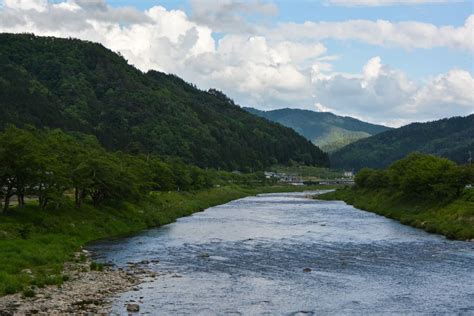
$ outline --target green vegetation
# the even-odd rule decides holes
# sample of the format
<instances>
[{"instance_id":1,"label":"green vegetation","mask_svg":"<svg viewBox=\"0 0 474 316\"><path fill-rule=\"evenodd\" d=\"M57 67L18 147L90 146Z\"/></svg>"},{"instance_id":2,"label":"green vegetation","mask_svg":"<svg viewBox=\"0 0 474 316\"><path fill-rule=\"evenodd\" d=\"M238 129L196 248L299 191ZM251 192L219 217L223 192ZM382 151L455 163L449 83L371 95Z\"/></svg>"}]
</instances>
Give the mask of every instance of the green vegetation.
<instances>
[{"instance_id":1,"label":"green vegetation","mask_svg":"<svg viewBox=\"0 0 474 316\"><path fill-rule=\"evenodd\" d=\"M95 271L103 271L104 265L103 263L91 262L90 266L90 270Z\"/></svg>"},{"instance_id":2,"label":"green vegetation","mask_svg":"<svg viewBox=\"0 0 474 316\"><path fill-rule=\"evenodd\" d=\"M250 113L255 114L288 127L292 128L325 151L328 152L333 152L357 140L389 130L389 127L367 123L350 117L345 117L339 116L326 112L317 112L306 110L288 108L269 111L262 111L251 108L246 108Z\"/></svg>"},{"instance_id":3,"label":"green vegetation","mask_svg":"<svg viewBox=\"0 0 474 316\"><path fill-rule=\"evenodd\" d=\"M216 90L203 91L175 76L153 71L145 74L127 63L124 58L98 44L78 40L49 37L39 37L29 34L0 34L0 130L11 124L21 127L32 125L38 128L57 128L96 136L100 143L108 150L130 153L152 154L170 157L180 157L183 162L201 167L249 172L277 164L287 165L292 161L307 165L327 166L329 162L326 154L292 130L250 114L238 106L224 94Z\"/></svg>"},{"instance_id":4,"label":"green vegetation","mask_svg":"<svg viewBox=\"0 0 474 316\"><path fill-rule=\"evenodd\" d=\"M333 153L330 158L332 167L348 169L360 169L364 167L377 168L385 168L396 160L401 159L412 152L421 152L436 155L447 158L461 164L466 163L469 157L467 152L471 151L474 152L474 114L464 117L456 117L425 123L415 123L378 134L351 144Z\"/></svg>"},{"instance_id":5,"label":"green vegetation","mask_svg":"<svg viewBox=\"0 0 474 316\"><path fill-rule=\"evenodd\" d=\"M4 213L9 210L11 199L15 196L19 209L24 208L28 199L36 199L43 210L49 207L57 209L67 202L69 194L73 196L76 208L80 208L86 199L90 199L93 205L98 206L107 202L128 201L138 201L151 191L190 190L209 188L219 182L263 182L263 174L236 175L215 171L207 171L172 160L165 161L153 155L132 155L119 152L115 153L107 152L94 137L82 135L71 136L59 130L19 129L10 125L0 136L0 208Z\"/></svg>"},{"instance_id":6,"label":"green vegetation","mask_svg":"<svg viewBox=\"0 0 474 316\"><path fill-rule=\"evenodd\" d=\"M25 297L35 296L32 286L59 285L69 277L61 274L64 261L73 260L73 253L86 243L99 239L130 234L146 228L167 224L182 216L247 195L271 191L294 191L308 188L282 186L268 186L262 172L254 172L276 164L328 165L328 155L292 130L247 113L221 92L215 90L203 91L175 76L152 71L145 74L131 66L120 56L98 44L77 40L35 36L28 34L0 34L0 185L0 295L22 291ZM93 262L89 268L100 271L104 266ZM231 170L248 172L243 174Z\"/></svg>"},{"instance_id":7,"label":"green vegetation","mask_svg":"<svg viewBox=\"0 0 474 316\"><path fill-rule=\"evenodd\" d=\"M356 185L352 188L345 188L317 197L318 199L335 200L342 200L358 208L373 212L398 220L402 223L423 229L429 232L442 234L449 238L463 240L474 239L474 188L466 188L467 184L474 183L474 166L470 165L459 166L450 160L430 155L416 153L394 163L385 170L376 170L365 168L358 172L355 178Z\"/></svg>"}]
</instances>

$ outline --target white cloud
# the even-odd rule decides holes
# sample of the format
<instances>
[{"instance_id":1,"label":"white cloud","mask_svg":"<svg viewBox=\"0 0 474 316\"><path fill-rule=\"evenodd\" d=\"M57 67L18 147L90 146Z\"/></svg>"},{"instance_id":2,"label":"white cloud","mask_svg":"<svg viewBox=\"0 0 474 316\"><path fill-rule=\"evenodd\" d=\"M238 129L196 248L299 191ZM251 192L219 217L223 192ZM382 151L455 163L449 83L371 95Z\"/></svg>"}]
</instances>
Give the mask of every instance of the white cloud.
<instances>
[{"instance_id":1,"label":"white cloud","mask_svg":"<svg viewBox=\"0 0 474 316\"><path fill-rule=\"evenodd\" d=\"M327 0L326 3L330 5L346 6L350 7L365 6L382 6L403 5L408 5L431 4L442 4L458 2L462 2L462 0Z\"/></svg>"},{"instance_id":2,"label":"white cloud","mask_svg":"<svg viewBox=\"0 0 474 316\"><path fill-rule=\"evenodd\" d=\"M275 16L278 12L278 8L272 3L268 3L261 0L248 0L244 1L226 0L190 0L192 11L191 20L199 24L205 25L217 32L228 32L233 33L237 29L240 33L244 32L249 33L256 33L256 27L248 22L246 18L250 15L257 15L261 18L267 16Z\"/></svg>"},{"instance_id":3,"label":"white cloud","mask_svg":"<svg viewBox=\"0 0 474 316\"><path fill-rule=\"evenodd\" d=\"M452 115L464 115L474 112L474 79L468 71L458 69L454 69L444 74L439 75L429 79L425 86L418 90L416 94L412 97L412 101L409 105L408 111L416 115L423 114L427 116L431 115L444 116L448 113Z\"/></svg>"},{"instance_id":4,"label":"white cloud","mask_svg":"<svg viewBox=\"0 0 474 316\"><path fill-rule=\"evenodd\" d=\"M239 101L246 105L260 106L265 105L283 105L288 102L293 102L302 95L310 93L310 79L305 73L305 68L300 66L318 58L326 50L322 44L313 44L307 45L292 43L287 41L272 43L260 36L226 35L217 43L215 53L200 55L187 61L186 71L192 71L188 75L202 86L211 84L227 92Z\"/></svg>"},{"instance_id":5,"label":"white cloud","mask_svg":"<svg viewBox=\"0 0 474 316\"><path fill-rule=\"evenodd\" d=\"M32 32L36 34L78 38L102 43L107 47L122 54L128 61L144 71L153 69L176 74L204 89L212 87L222 90L242 105L268 109L284 107L299 107L354 116L374 122L384 122L395 125L415 120L428 120L456 114L467 114L473 112L473 78L469 72L455 69L419 83L409 79L406 74L383 64L379 56L370 59L358 74L334 73L332 63L342 56L327 55L327 48L318 40L328 38L344 40L354 39L377 45L400 46L409 48L442 46L473 50L472 33L474 26L474 15L468 18L462 27L445 26L441 27L418 22L356 21L283 24L274 29L250 24L243 18L246 13L268 15L275 14L275 8L260 1L238 2L223 0L212 6L213 2L200 2L202 10L190 16L180 10L168 10L158 5L143 12L130 7L111 7L103 0L69 0L53 4L40 0L4 0L0 13L0 32ZM216 30L235 30L226 33L217 41L212 35ZM236 32L235 23L245 25L243 32ZM228 8L227 17L219 14L223 8ZM209 20L200 22L205 16L210 16Z\"/></svg>"},{"instance_id":6,"label":"white cloud","mask_svg":"<svg viewBox=\"0 0 474 316\"><path fill-rule=\"evenodd\" d=\"M40 11L40 12L44 11L47 5L47 0L4 0L3 6L13 9L22 10L33 10Z\"/></svg>"},{"instance_id":7,"label":"white cloud","mask_svg":"<svg viewBox=\"0 0 474 316\"><path fill-rule=\"evenodd\" d=\"M381 59L377 56L369 60L363 68L361 74L334 74L326 76L319 76L313 81L316 98L320 104L315 107L322 108L336 113L349 115L373 122L381 122L394 126L398 126L414 120L424 121L456 115L466 115L474 113L474 79L469 72L455 69L427 80L426 82L418 83L411 80L401 71L392 69L381 63Z\"/></svg>"},{"instance_id":8,"label":"white cloud","mask_svg":"<svg viewBox=\"0 0 474 316\"><path fill-rule=\"evenodd\" d=\"M427 49L437 47L447 47L464 50L474 51L474 15L470 15L466 20L464 25L459 27L447 26L438 26L428 23L424 23L413 21L409 21L393 23L385 20L378 20L374 21L366 20L350 20L339 22L312 22L308 21L303 23L283 23L277 29L267 31L274 38L291 38L294 40L321 40L325 39L348 40L354 40L373 45L393 47L401 47L407 49L422 48Z\"/></svg>"}]
</instances>

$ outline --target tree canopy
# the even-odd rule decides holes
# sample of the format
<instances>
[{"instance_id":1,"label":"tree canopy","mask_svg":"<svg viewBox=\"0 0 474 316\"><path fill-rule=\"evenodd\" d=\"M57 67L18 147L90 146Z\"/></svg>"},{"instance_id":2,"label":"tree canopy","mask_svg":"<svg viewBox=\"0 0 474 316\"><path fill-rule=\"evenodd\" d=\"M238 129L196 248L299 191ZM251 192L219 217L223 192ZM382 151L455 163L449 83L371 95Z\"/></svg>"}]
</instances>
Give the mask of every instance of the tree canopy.
<instances>
[{"instance_id":1,"label":"tree canopy","mask_svg":"<svg viewBox=\"0 0 474 316\"><path fill-rule=\"evenodd\" d=\"M357 187L371 190L386 189L394 191L396 194L400 194L404 197L417 200L446 201L452 200L460 195L466 185L474 183L474 165L458 165L450 160L432 155L417 153L412 153L405 158L397 161L392 164L385 170L380 170L365 168L361 169L355 176L355 182Z\"/></svg>"}]
</instances>

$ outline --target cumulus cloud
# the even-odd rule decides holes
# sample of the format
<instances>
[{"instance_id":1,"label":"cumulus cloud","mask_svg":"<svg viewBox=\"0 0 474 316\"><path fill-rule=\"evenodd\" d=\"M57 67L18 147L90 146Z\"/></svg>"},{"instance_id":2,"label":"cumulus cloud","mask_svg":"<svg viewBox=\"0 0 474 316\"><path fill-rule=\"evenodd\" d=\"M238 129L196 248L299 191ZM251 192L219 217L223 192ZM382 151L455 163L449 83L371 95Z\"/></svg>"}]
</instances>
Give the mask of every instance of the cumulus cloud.
<instances>
[{"instance_id":1,"label":"cumulus cloud","mask_svg":"<svg viewBox=\"0 0 474 316\"><path fill-rule=\"evenodd\" d=\"M328 54L327 47L319 41L326 38L343 40L354 39L377 45L395 45L409 48L442 46L473 50L472 35L474 15L470 16L462 27L439 27L429 24L414 22L393 23L386 21L307 22L300 24L282 24L274 28L249 23L244 16L255 14L270 16L276 12L274 5L257 0L245 2L194 0L191 5L198 8L189 16L181 10L168 10L160 6L141 11L131 7L111 7L103 0L70 0L53 3L42 0L3 0L3 7L0 6L0 32L30 32L40 35L77 38L94 41L122 54L129 62L144 71L153 69L176 74L204 89L212 87L222 90L240 104L265 109L297 107L349 115L372 121L396 125L415 120L425 120L458 114L468 114L473 112L473 78L469 72L457 69L429 78L424 82L414 82L403 72L384 65L380 57L371 58L358 74L334 73L332 63L342 56ZM213 36L214 32L224 32L218 41ZM236 24L246 26L238 33Z\"/></svg>"},{"instance_id":2,"label":"cumulus cloud","mask_svg":"<svg viewBox=\"0 0 474 316\"><path fill-rule=\"evenodd\" d=\"M457 69L439 75L420 83L410 80L404 72L393 69L381 63L381 58L377 56L370 59L363 68L360 74L333 74L326 76L313 76L314 91L318 101L317 108L323 108L327 111L349 115L373 122L381 122L393 126L398 126L415 120L424 121L456 115L466 115L474 113L474 79L468 71Z\"/></svg>"},{"instance_id":3,"label":"cumulus cloud","mask_svg":"<svg viewBox=\"0 0 474 316\"><path fill-rule=\"evenodd\" d=\"M402 5L408 5L431 4L438 4L458 2L462 2L462 0L327 0L326 3L330 5L346 6L350 7L365 6L381 6Z\"/></svg>"}]
</instances>

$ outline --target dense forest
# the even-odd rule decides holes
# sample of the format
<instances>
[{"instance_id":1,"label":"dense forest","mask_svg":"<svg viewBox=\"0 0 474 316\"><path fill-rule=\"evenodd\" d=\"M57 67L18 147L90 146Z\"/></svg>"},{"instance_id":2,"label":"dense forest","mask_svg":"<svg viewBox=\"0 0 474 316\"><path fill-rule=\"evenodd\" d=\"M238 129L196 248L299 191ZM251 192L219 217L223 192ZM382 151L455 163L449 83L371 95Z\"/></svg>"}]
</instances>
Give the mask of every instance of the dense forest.
<instances>
[{"instance_id":1,"label":"dense forest","mask_svg":"<svg viewBox=\"0 0 474 316\"><path fill-rule=\"evenodd\" d=\"M300 164L327 166L329 162L326 154L292 130L250 114L238 106L220 91L215 90L203 91L175 76L153 71L145 74L128 64L124 58L99 44L71 39L62 39L51 37L39 37L29 34L0 34L0 129L4 129L9 123L21 127L32 125L38 128L48 127L94 135L106 150L120 150L128 153L155 154L171 157L180 157L183 162L205 167L247 171L258 170L274 164L286 165L295 162Z\"/></svg>"},{"instance_id":2,"label":"dense forest","mask_svg":"<svg viewBox=\"0 0 474 316\"><path fill-rule=\"evenodd\" d=\"M415 123L404 126L400 128L381 133L366 139L360 140L341 149L331 155L331 163L334 167L350 169L360 169L364 167L379 168L383 168L415 151L432 154L447 158L462 164L467 162L469 157L469 151L474 152L474 114L466 117L456 117L425 123Z\"/></svg>"},{"instance_id":3,"label":"dense forest","mask_svg":"<svg viewBox=\"0 0 474 316\"><path fill-rule=\"evenodd\" d=\"M353 118L340 116L327 112L318 112L307 110L287 108L269 111L262 111L252 108L244 108L249 112L255 114L293 129L305 137L326 152L332 152L358 140L389 130L389 127L367 123Z\"/></svg>"}]
</instances>

